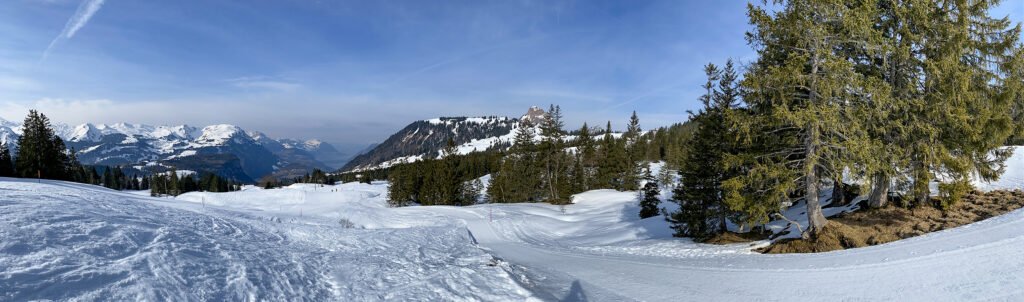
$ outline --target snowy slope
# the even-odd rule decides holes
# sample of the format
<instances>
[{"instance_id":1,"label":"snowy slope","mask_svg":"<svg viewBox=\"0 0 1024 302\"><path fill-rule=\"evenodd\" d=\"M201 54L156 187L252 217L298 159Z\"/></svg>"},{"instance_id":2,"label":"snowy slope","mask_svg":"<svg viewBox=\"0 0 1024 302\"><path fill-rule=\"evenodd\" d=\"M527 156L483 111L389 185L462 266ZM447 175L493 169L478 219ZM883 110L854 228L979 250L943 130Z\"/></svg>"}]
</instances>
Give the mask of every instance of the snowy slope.
<instances>
[{"instance_id":1,"label":"snowy slope","mask_svg":"<svg viewBox=\"0 0 1024 302\"><path fill-rule=\"evenodd\" d=\"M979 223L879 246L828 253L805 255L764 255L751 252L749 243L721 246L698 244L686 239L671 238L666 222L660 218L638 219L634 193L599 190L576 195L574 205L562 207L545 204L499 204L464 207L414 207L388 209L378 194L384 193L384 184L373 185L351 184L316 189L300 186L271 191L274 197L259 197L269 193L257 189L233 194L193 193L178 198L199 202L205 197L207 203L247 211L271 211L298 212L299 208L322 217L345 217L368 228L417 228L464 224L482 248L511 265L510 273L526 280L523 284L542 299L585 298L595 300L845 300L971 300L1024 298L1024 290L1018 286L1024 279L1024 211L1018 211ZM334 190L363 192L361 196L345 194L349 199L323 199L310 196L335 194ZM280 205L274 200L294 200L294 204Z\"/></svg>"},{"instance_id":2,"label":"snowy slope","mask_svg":"<svg viewBox=\"0 0 1024 302\"><path fill-rule=\"evenodd\" d=\"M225 210L196 203L144 197L83 185L46 181L40 184L30 181L0 178L0 259L0 300L69 299L96 300L209 300L213 301L266 300L350 301L381 300L527 300L532 296L499 266L491 266L491 257L474 246L464 227L433 227L373 229L353 229L340 227L335 216L301 216L286 211L274 213ZM356 192L354 200L362 200L374 192ZM274 194L263 194L264 198L274 198Z\"/></svg>"},{"instance_id":3,"label":"snowy slope","mask_svg":"<svg viewBox=\"0 0 1024 302\"><path fill-rule=\"evenodd\" d=\"M780 301L866 300L871 301L1024 300L1024 209L984 221L878 246L816 254L762 255L749 250L766 242L715 246L672 237L666 222L659 217L640 220L634 193L599 190L574 195L574 205L560 206L545 204L485 204L466 207L445 206L388 208L385 199L387 184L296 185L269 191L250 186L234 193L187 193L174 199L146 197L77 184L0 179L0 262L0 300L102 298L118 300L485 300L519 301L530 299L584 301L656 300L660 301L757 300ZM1018 187L1008 177L985 188L989 190ZM1008 170L1024 169L1024 160L1011 160ZM341 219L354 223L354 229L340 226Z\"/></svg>"}]
</instances>

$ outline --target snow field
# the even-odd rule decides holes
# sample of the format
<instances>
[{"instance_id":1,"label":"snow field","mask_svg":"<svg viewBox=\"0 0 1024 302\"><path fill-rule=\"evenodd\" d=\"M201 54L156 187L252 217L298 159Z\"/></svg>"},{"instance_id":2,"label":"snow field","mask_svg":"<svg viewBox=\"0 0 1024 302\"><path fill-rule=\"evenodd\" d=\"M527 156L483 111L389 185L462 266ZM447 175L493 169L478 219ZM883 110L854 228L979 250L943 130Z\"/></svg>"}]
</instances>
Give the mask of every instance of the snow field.
<instances>
[{"instance_id":1,"label":"snow field","mask_svg":"<svg viewBox=\"0 0 1024 302\"><path fill-rule=\"evenodd\" d=\"M192 192L173 198L149 198L142 192L116 192L88 185L0 178L0 259L0 300L54 299L59 300L432 300L505 301L542 300L592 301L843 300L953 301L1024 300L1024 211L1020 210L972 224L873 247L814 254L763 255L750 251L767 241L720 246L695 243L686 238L673 238L663 216L639 220L635 192L597 190L575 195L573 205L527 204L482 204L465 207L444 206L389 208L386 202L387 182L325 186L302 184L269 190L248 186L241 191L225 193ZM978 186L988 190L1024 187L1014 173L1024 167L1024 157L1013 155L1003 179ZM778 220L767 226L775 232L788 230L797 237L796 227ZM787 210L786 217L804 223L802 203ZM826 214L855 209L851 207L825 208ZM340 224L340 219L352 222L351 228Z\"/></svg>"}]
</instances>

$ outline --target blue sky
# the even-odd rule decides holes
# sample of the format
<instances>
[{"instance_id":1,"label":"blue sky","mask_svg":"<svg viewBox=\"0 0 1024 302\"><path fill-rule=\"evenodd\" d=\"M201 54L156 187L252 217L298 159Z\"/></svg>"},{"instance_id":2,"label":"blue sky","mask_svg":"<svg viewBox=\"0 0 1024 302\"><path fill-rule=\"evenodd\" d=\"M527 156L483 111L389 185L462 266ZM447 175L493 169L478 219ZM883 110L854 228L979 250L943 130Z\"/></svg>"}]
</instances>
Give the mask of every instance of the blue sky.
<instances>
[{"instance_id":1,"label":"blue sky","mask_svg":"<svg viewBox=\"0 0 1024 302\"><path fill-rule=\"evenodd\" d=\"M382 140L411 121L439 116L486 115L519 116L531 105L561 104L569 125L612 123L620 129L631 111L636 109L646 129L686 120L686 110L697 108L702 66L708 62L723 63L726 59L750 60L753 53L744 41L746 1L307 1L299 0L253 1L8 0L0 10L0 118L21 120L28 108L38 108L57 121L72 124L121 122L200 125L230 123L278 137L320 138L339 145L359 145ZM1024 14L1024 1L1007 1L996 14L1012 14L1018 22Z\"/></svg>"}]
</instances>

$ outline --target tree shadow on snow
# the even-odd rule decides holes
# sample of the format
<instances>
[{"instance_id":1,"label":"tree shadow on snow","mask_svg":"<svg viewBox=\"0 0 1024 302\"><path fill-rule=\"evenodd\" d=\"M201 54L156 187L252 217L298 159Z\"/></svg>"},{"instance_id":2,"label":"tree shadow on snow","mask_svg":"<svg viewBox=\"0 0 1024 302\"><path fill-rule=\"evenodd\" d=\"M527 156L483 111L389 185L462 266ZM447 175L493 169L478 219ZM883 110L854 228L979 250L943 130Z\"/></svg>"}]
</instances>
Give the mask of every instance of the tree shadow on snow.
<instances>
[{"instance_id":1,"label":"tree shadow on snow","mask_svg":"<svg viewBox=\"0 0 1024 302\"><path fill-rule=\"evenodd\" d=\"M621 216L621 220L638 228L641 231L637 234L642 237L652 238L672 238L672 230L669 223L665 220L665 216L659 215L643 219L638 216L641 209L637 201L636 201L622 207ZM662 201L659 208L665 208L670 212L679 209L675 205L669 202Z\"/></svg>"},{"instance_id":2,"label":"tree shadow on snow","mask_svg":"<svg viewBox=\"0 0 1024 302\"><path fill-rule=\"evenodd\" d=\"M577 280L572 283L570 290L566 296L558 301L565 302L584 302L589 301L581 285L579 280Z\"/></svg>"}]
</instances>

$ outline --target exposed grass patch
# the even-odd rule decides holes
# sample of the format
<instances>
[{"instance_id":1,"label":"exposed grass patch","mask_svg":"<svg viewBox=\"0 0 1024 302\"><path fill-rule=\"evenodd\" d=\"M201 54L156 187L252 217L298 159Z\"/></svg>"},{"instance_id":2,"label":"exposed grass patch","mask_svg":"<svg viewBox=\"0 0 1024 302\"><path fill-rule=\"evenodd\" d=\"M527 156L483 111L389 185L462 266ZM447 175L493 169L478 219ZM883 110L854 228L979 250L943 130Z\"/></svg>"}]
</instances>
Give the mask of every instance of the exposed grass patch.
<instances>
[{"instance_id":1,"label":"exposed grass patch","mask_svg":"<svg viewBox=\"0 0 1024 302\"><path fill-rule=\"evenodd\" d=\"M844 213L831 217L819 237L813 240L793 239L778 240L766 247L756 250L762 253L806 253L823 252L876 245L917 236L927 233L957 227L996 216L1024 207L1024 191L1011 191L973 192L967 195L959 202L946 211L930 206L918 206L910 209L894 206L878 209L868 209L852 213Z\"/></svg>"},{"instance_id":2,"label":"exposed grass patch","mask_svg":"<svg viewBox=\"0 0 1024 302\"><path fill-rule=\"evenodd\" d=\"M702 243L721 245L750 242L767 239L771 233L751 232L744 233L727 232L717 235Z\"/></svg>"}]
</instances>

